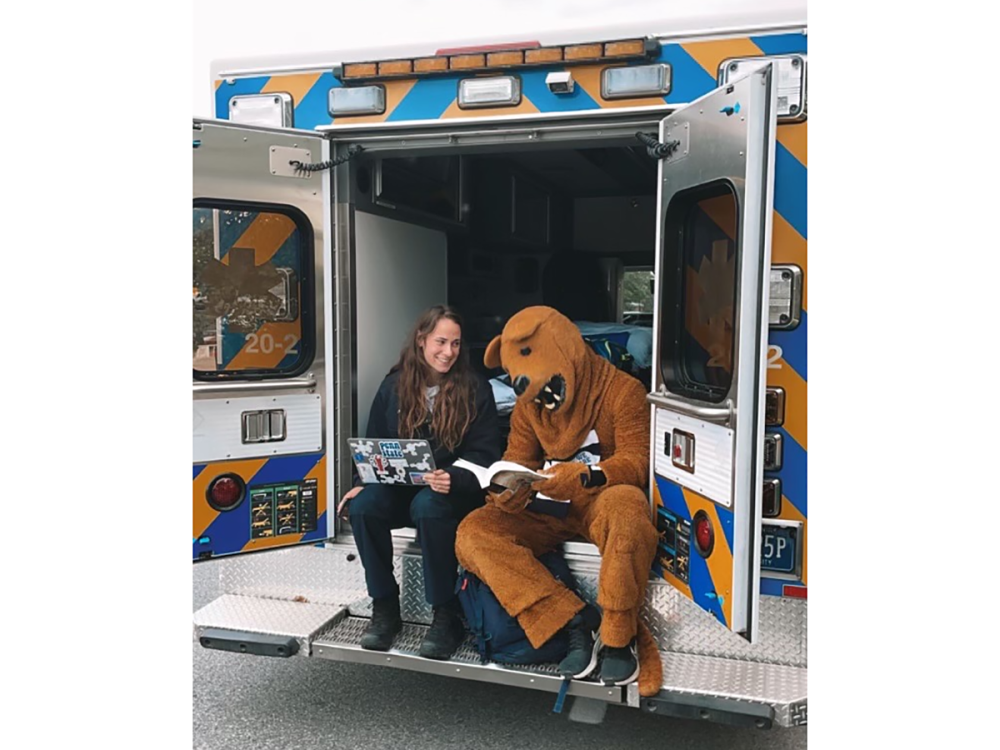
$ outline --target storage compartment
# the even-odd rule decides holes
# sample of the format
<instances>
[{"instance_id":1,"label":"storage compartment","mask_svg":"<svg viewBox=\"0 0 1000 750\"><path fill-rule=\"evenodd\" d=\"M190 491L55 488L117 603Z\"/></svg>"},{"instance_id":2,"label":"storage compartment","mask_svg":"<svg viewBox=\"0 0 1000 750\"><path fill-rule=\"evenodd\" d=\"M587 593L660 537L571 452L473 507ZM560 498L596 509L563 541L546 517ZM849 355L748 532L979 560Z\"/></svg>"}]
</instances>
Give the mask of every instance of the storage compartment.
<instances>
[{"instance_id":1,"label":"storage compartment","mask_svg":"<svg viewBox=\"0 0 1000 750\"><path fill-rule=\"evenodd\" d=\"M457 308L465 319L464 337L474 366L486 372L482 359L487 345L515 312L532 305L550 305L575 322L593 347L649 386L652 343L652 301L647 283L624 283L628 274L650 275L655 259L657 163L641 147L626 142L599 148L529 148L519 144L503 151L431 150L403 154L382 153L352 162L352 200L355 206L354 255L359 429L363 431L374 390L397 358L400 344L418 314L429 305L445 302ZM514 398L498 383L495 393L501 415L509 414ZM436 190L446 211L430 212L427 190ZM486 373L492 378L504 375L500 370Z\"/></svg>"}]
</instances>

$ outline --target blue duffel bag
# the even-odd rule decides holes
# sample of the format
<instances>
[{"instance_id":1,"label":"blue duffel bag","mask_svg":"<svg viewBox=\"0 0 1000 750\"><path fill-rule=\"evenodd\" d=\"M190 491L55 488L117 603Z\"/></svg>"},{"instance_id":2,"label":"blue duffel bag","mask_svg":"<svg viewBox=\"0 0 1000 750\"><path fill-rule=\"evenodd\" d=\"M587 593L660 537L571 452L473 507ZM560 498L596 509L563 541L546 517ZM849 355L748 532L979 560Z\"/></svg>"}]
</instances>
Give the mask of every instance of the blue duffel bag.
<instances>
[{"instance_id":1,"label":"blue duffel bag","mask_svg":"<svg viewBox=\"0 0 1000 750\"><path fill-rule=\"evenodd\" d=\"M483 660L507 664L558 663L566 656L569 644L567 632L563 628L538 649L533 647L515 618L507 613L489 588L480 579L470 572L462 570L457 581L456 592L462 607L469 630L473 634L478 651ZM542 554L538 559L554 576L571 590L575 590L575 580L565 560L559 551Z\"/></svg>"}]
</instances>

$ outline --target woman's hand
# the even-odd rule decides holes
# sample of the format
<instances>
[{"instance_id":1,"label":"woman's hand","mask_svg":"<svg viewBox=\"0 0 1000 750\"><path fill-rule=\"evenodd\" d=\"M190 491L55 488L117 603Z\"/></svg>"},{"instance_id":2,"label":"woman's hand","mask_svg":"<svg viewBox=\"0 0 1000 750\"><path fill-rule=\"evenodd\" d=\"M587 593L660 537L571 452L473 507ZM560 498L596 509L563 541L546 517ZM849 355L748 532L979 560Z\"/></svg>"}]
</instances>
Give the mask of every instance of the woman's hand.
<instances>
[{"instance_id":1,"label":"woman's hand","mask_svg":"<svg viewBox=\"0 0 1000 750\"><path fill-rule=\"evenodd\" d=\"M446 470L438 469L425 475L426 482L434 492L444 495L450 494L451 482L451 476Z\"/></svg>"},{"instance_id":2,"label":"woman's hand","mask_svg":"<svg viewBox=\"0 0 1000 750\"><path fill-rule=\"evenodd\" d=\"M351 501L350 500L359 494L364 487L362 486L356 486L347 492L343 497L337 507L337 515L344 519L348 518L345 512L347 504Z\"/></svg>"}]
</instances>

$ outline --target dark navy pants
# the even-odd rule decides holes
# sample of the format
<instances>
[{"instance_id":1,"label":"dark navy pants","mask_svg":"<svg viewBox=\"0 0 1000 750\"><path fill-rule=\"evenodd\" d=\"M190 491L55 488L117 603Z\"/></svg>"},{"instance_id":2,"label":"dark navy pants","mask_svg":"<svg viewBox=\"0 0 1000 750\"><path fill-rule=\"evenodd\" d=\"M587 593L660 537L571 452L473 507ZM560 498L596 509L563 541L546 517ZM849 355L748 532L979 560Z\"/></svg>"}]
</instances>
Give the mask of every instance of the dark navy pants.
<instances>
[{"instance_id":1,"label":"dark navy pants","mask_svg":"<svg viewBox=\"0 0 1000 750\"><path fill-rule=\"evenodd\" d=\"M455 553L455 538L458 524L468 513L484 504L483 493L467 494L453 491L446 495L439 494L427 487L397 486L374 484L366 486L349 504L349 518L364 569L369 596L375 599L399 596L399 588L393 574L393 552L390 530L405 527L417 528L422 555L426 602L433 606L444 604L453 598L457 575L457 561Z\"/></svg>"}]
</instances>

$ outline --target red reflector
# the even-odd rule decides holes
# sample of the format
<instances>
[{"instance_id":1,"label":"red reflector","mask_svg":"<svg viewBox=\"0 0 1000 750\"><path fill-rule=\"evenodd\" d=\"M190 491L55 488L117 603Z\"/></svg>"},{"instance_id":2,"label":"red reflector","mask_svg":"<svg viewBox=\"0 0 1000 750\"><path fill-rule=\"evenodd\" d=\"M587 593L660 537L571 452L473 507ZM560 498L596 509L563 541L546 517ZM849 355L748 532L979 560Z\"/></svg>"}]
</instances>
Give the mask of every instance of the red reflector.
<instances>
[{"instance_id":1,"label":"red reflector","mask_svg":"<svg viewBox=\"0 0 1000 750\"><path fill-rule=\"evenodd\" d=\"M435 52L435 55L449 55L464 54L493 51L520 50L537 48L541 46L538 41L526 41L522 42L517 42L486 45L455 48L440 49Z\"/></svg>"},{"instance_id":2,"label":"red reflector","mask_svg":"<svg viewBox=\"0 0 1000 750\"><path fill-rule=\"evenodd\" d=\"M212 484L211 491L211 495L212 499L217 506L224 508L229 507L238 502L242 494L242 489L238 483L231 477L221 477Z\"/></svg>"},{"instance_id":3,"label":"red reflector","mask_svg":"<svg viewBox=\"0 0 1000 750\"><path fill-rule=\"evenodd\" d=\"M678 444L673 447L673 457L676 458L680 458L682 454L682 450L680 445Z\"/></svg>"},{"instance_id":4,"label":"red reflector","mask_svg":"<svg viewBox=\"0 0 1000 750\"><path fill-rule=\"evenodd\" d=\"M707 518L703 517L697 520L695 532L696 532L696 538L699 548L704 551L709 550L712 542L712 532L710 523Z\"/></svg>"},{"instance_id":5,"label":"red reflector","mask_svg":"<svg viewBox=\"0 0 1000 750\"><path fill-rule=\"evenodd\" d=\"M807 599L807 587L801 586L783 585L782 593L784 597Z\"/></svg>"}]
</instances>

